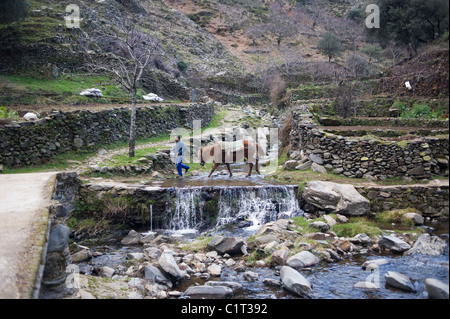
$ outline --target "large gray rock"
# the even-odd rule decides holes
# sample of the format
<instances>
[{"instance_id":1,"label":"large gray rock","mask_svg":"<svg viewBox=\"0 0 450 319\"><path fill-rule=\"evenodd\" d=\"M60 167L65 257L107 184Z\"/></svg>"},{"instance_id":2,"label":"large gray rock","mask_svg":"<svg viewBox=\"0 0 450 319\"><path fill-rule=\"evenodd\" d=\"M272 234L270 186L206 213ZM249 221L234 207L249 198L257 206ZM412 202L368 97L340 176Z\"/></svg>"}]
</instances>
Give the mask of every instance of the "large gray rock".
<instances>
[{"instance_id":1,"label":"large gray rock","mask_svg":"<svg viewBox=\"0 0 450 319\"><path fill-rule=\"evenodd\" d=\"M438 280L430 278L427 278L425 282L426 289L430 298L433 299L449 299L449 285L446 284Z\"/></svg>"},{"instance_id":2,"label":"large gray rock","mask_svg":"<svg viewBox=\"0 0 450 319\"><path fill-rule=\"evenodd\" d=\"M423 255L434 256L439 256L444 254L447 245L444 240L436 236L431 237L428 233L424 233L426 234L421 235L415 243L413 247L404 254L406 255L419 254Z\"/></svg>"},{"instance_id":3,"label":"large gray rock","mask_svg":"<svg viewBox=\"0 0 450 319\"><path fill-rule=\"evenodd\" d=\"M382 247L386 248L393 252L398 253L402 253L412 248L411 247L410 245L404 241L394 236L382 236L378 243L379 246Z\"/></svg>"},{"instance_id":4,"label":"large gray rock","mask_svg":"<svg viewBox=\"0 0 450 319\"><path fill-rule=\"evenodd\" d=\"M233 289L240 289L244 286L242 284L235 282L214 281L213 281L209 281L204 284L207 286L220 286L227 287Z\"/></svg>"},{"instance_id":5,"label":"large gray rock","mask_svg":"<svg viewBox=\"0 0 450 319\"><path fill-rule=\"evenodd\" d=\"M213 277L220 277L221 275L222 267L216 264L212 264L207 268L207 272Z\"/></svg>"},{"instance_id":6,"label":"large gray rock","mask_svg":"<svg viewBox=\"0 0 450 319\"><path fill-rule=\"evenodd\" d=\"M162 251L156 247L149 247L145 249L144 250L144 255L147 260L152 261L157 261L160 257L162 253Z\"/></svg>"},{"instance_id":7,"label":"large gray rock","mask_svg":"<svg viewBox=\"0 0 450 319\"><path fill-rule=\"evenodd\" d=\"M172 288L172 282L157 268L153 266L148 266L146 267L145 268L145 275L144 279L152 281L155 284L159 284L169 286L167 287Z\"/></svg>"},{"instance_id":8,"label":"large gray rock","mask_svg":"<svg viewBox=\"0 0 450 319\"><path fill-rule=\"evenodd\" d=\"M243 274L244 279L250 282L253 282L258 281L259 277L259 274L256 273L251 271L248 271Z\"/></svg>"},{"instance_id":9,"label":"large gray rock","mask_svg":"<svg viewBox=\"0 0 450 319\"><path fill-rule=\"evenodd\" d=\"M403 219L412 221L416 226L420 226L424 224L425 221L423 216L419 214L415 213L407 213L402 216Z\"/></svg>"},{"instance_id":10,"label":"large gray rock","mask_svg":"<svg viewBox=\"0 0 450 319\"><path fill-rule=\"evenodd\" d=\"M137 245L141 242L142 236L141 234L133 230L131 230L127 236L123 238L121 242L123 246L124 245Z\"/></svg>"},{"instance_id":11,"label":"large gray rock","mask_svg":"<svg viewBox=\"0 0 450 319\"><path fill-rule=\"evenodd\" d=\"M223 286L191 286L185 291L185 295L186 295L192 298L214 298L223 299L232 297L233 293L233 291L231 288Z\"/></svg>"},{"instance_id":12,"label":"large gray rock","mask_svg":"<svg viewBox=\"0 0 450 319\"><path fill-rule=\"evenodd\" d=\"M174 280L175 281L180 281L183 277L183 273L179 268L175 260L171 251L167 250L165 250L162 254L158 261L159 266L163 272L170 276L170 278Z\"/></svg>"},{"instance_id":13,"label":"large gray rock","mask_svg":"<svg viewBox=\"0 0 450 319\"><path fill-rule=\"evenodd\" d=\"M311 161L309 161L300 165L295 168L296 170L305 171L311 169L313 162Z\"/></svg>"},{"instance_id":14,"label":"large gray rock","mask_svg":"<svg viewBox=\"0 0 450 319\"><path fill-rule=\"evenodd\" d=\"M316 221L310 224L309 223L309 227L311 227L317 229L322 232L325 232L329 230L331 226L326 223L321 221Z\"/></svg>"},{"instance_id":15,"label":"large gray rock","mask_svg":"<svg viewBox=\"0 0 450 319\"><path fill-rule=\"evenodd\" d=\"M321 156L316 154L310 154L309 157L310 160L315 163L319 165L323 165L324 163L324 162Z\"/></svg>"},{"instance_id":16,"label":"large gray rock","mask_svg":"<svg viewBox=\"0 0 450 319\"><path fill-rule=\"evenodd\" d=\"M56 226L51 231L49 237L47 252L49 253L56 252L62 252L68 245L68 241L70 233L70 229L63 225L59 224Z\"/></svg>"},{"instance_id":17,"label":"large gray rock","mask_svg":"<svg viewBox=\"0 0 450 319\"><path fill-rule=\"evenodd\" d=\"M283 266L280 273L280 277L284 288L287 290L305 298L310 298L312 293L312 286L310 282L293 268L287 266Z\"/></svg>"},{"instance_id":18,"label":"large gray rock","mask_svg":"<svg viewBox=\"0 0 450 319\"><path fill-rule=\"evenodd\" d=\"M295 170L298 165L298 161L292 160L285 162L284 166L285 170L286 170L290 171Z\"/></svg>"},{"instance_id":19,"label":"large gray rock","mask_svg":"<svg viewBox=\"0 0 450 319\"><path fill-rule=\"evenodd\" d=\"M311 167L312 172L318 173L321 174L327 174L327 171L325 167L320 165L316 163L313 163Z\"/></svg>"},{"instance_id":20,"label":"large gray rock","mask_svg":"<svg viewBox=\"0 0 450 319\"><path fill-rule=\"evenodd\" d=\"M406 292L416 292L416 290L413 285L409 277L406 276L396 272L390 271L385 274L386 283L391 286Z\"/></svg>"},{"instance_id":21,"label":"large gray rock","mask_svg":"<svg viewBox=\"0 0 450 319\"><path fill-rule=\"evenodd\" d=\"M272 255L272 260L277 264L281 266L283 266L285 265L287 260L289 257L289 250L287 249L282 249L275 251Z\"/></svg>"},{"instance_id":22,"label":"large gray rock","mask_svg":"<svg viewBox=\"0 0 450 319\"><path fill-rule=\"evenodd\" d=\"M320 262L320 259L308 251L303 251L291 257L287 260L286 265L290 267L295 269L299 269L316 265Z\"/></svg>"},{"instance_id":23,"label":"large gray rock","mask_svg":"<svg viewBox=\"0 0 450 319\"><path fill-rule=\"evenodd\" d=\"M313 181L307 183L302 195L302 199L308 204L318 210L350 216L360 216L367 215L370 210L370 202L365 198L355 189L353 185L342 184L338 184L330 182L317 181Z\"/></svg>"},{"instance_id":24,"label":"large gray rock","mask_svg":"<svg viewBox=\"0 0 450 319\"><path fill-rule=\"evenodd\" d=\"M214 250L221 254L227 254L232 255L245 254L245 248L246 244L244 239L235 237L228 237L216 236L212 241L208 243L209 250Z\"/></svg>"}]
</instances>

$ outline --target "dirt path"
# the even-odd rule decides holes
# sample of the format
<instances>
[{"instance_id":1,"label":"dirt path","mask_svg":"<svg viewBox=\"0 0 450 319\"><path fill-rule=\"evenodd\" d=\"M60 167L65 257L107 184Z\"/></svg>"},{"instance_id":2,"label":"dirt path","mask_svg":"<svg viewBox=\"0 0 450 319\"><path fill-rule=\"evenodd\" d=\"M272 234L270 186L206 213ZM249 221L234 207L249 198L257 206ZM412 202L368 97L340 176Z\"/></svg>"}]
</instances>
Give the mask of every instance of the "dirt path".
<instances>
[{"instance_id":1,"label":"dirt path","mask_svg":"<svg viewBox=\"0 0 450 319\"><path fill-rule=\"evenodd\" d=\"M201 134L214 135L220 133L227 129L232 129L236 127L237 122L248 114L241 112L243 111L232 109L228 109L226 116L222 121L221 125L215 128L209 129ZM103 154L98 154L95 156L90 158L86 161L80 165L76 165L75 167L71 167L71 168L67 170L72 170L80 171L84 170L88 167L94 165L99 165L106 162L109 159L115 156L128 153L128 147L108 151ZM136 150L149 148L153 147L170 148L174 146L174 142L166 140L161 142L154 142L142 144L136 146ZM197 134L194 138L201 138Z\"/></svg>"},{"instance_id":2,"label":"dirt path","mask_svg":"<svg viewBox=\"0 0 450 319\"><path fill-rule=\"evenodd\" d=\"M39 265L42 239L45 234L48 216L45 212L50 204L50 197L53 188L49 186L57 173L36 173L32 174L0 175L0 299L9 298L27 298L34 281L35 269Z\"/></svg>"}]
</instances>

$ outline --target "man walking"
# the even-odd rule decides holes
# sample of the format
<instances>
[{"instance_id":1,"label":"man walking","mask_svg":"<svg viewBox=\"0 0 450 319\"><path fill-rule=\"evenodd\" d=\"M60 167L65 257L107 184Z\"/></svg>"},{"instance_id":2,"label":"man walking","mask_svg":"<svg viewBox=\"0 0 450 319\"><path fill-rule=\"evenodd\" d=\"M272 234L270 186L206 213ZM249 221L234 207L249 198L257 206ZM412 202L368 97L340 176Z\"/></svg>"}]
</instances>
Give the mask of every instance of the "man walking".
<instances>
[{"instance_id":1,"label":"man walking","mask_svg":"<svg viewBox=\"0 0 450 319\"><path fill-rule=\"evenodd\" d=\"M175 139L176 144L173 149L173 150L176 155L176 165L178 173L180 177L183 177L183 174L182 169L183 169L187 170L185 172L187 173L190 167L182 163L185 155L186 149L187 149L183 141L181 141L181 136L177 136Z\"/></svg>"}]
</instances>

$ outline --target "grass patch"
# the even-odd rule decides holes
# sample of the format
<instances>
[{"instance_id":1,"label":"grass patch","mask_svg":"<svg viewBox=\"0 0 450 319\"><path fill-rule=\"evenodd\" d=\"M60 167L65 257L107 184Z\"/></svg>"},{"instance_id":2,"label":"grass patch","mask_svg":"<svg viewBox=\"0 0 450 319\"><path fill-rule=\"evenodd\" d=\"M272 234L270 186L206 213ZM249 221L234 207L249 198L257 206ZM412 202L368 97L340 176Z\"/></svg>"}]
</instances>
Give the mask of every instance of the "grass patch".
<instances>
[{"instance_id":1,"label":"grass patch","mask_svg":"<svg viewBox=\"0 0 450 319\"><path fill-rule=\"evenodd\" d=\"M303 234L315 233L318 232L318 229L310 227L308 225L312 223L318 221L327 222L322 218L318 218L311 220L306 220L304 217L300 216L292 219L294 222L295 227L296 225L297 230Z\"/></svg>"},{"instance_id":2,"label":"grass patch","mask_svg":"<svg viewBox=\"0 0 450 319\"><path fill-rule=\"evenodd\" d=\"M401 224L405 226L414 226L414 221L407 219L403 218L404 215L408 213L415 213L420 214L417 210L413 208L408 208L410 209L405 209L389 211L383 212L377 215L376 219L378 223L390 224L394 223L395 224Z\"/></svg>"},{"instance_id":3,"label":"grass patch","mask_svg":"<svg viewBox=\"0 0 450 319\"><path fill-rule=\"evenodd\" d=\"M206 252L208 243L212 241L213 237L207 237L201 236L194 240L188 244L181 245L181 249L184 251L195 252L195 253L202 252Z\"/></svg>"},{"instance_id":4,"label":"grass patch","mask_svg":"<svg viewBox=\"0 0 450 319\"><path fill-rule=\"evenodd\" d=\"M358 217L356 218L350 218L349 223L345 224L339 224L335 225L330 229L339 237L353 237L359 234L364 233L372 238L378 235L382 235L382 231L374 222L370 221L366 218L362 217Z\"/></svg>"}]
</instances>

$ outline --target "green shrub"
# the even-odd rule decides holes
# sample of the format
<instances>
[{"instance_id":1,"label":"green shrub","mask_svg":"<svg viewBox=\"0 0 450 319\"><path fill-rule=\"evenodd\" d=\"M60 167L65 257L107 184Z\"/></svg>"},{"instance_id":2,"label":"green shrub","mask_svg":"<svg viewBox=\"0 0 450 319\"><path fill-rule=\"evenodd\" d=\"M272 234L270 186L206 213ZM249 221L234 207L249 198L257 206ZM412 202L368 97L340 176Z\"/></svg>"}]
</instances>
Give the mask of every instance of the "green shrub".
<instances>
[{"instance_id":1,"label":"green shrub","mask_svg":"<svg viewBox=\"0 0 450 319\"><path fill-rule=\"evenodd\" d=\"M365 218L351 218L348 224L337 224L332 227L332 231L335 232L338 237L353 237L359 234L364 233L372 238L377 235L382 235L382 230L376 226L373 222L371 222Z\"/></svg>"},{"instance_id":2,"label":"green shrub","mask_svg":"<svg viewBox=\"0 0 450 319\"><path fill-rule=\"evenodd\" d=\"M0 107L0 119L5 119L18 120L19 117L17 112L16 112L5 107Z\"/></svg>"},{"instance_id":3,"label":"green shrub","mask_svg":"<svg viewBox=\"0 0 450 319\"><path fill-rule=\"evenodd\" d=\"M188 67L188 64L187 63L183 61L179 61L177 64L177 69L178 67L179 71L183 72L187 71Z\"/></svg>"}]
</instances>

